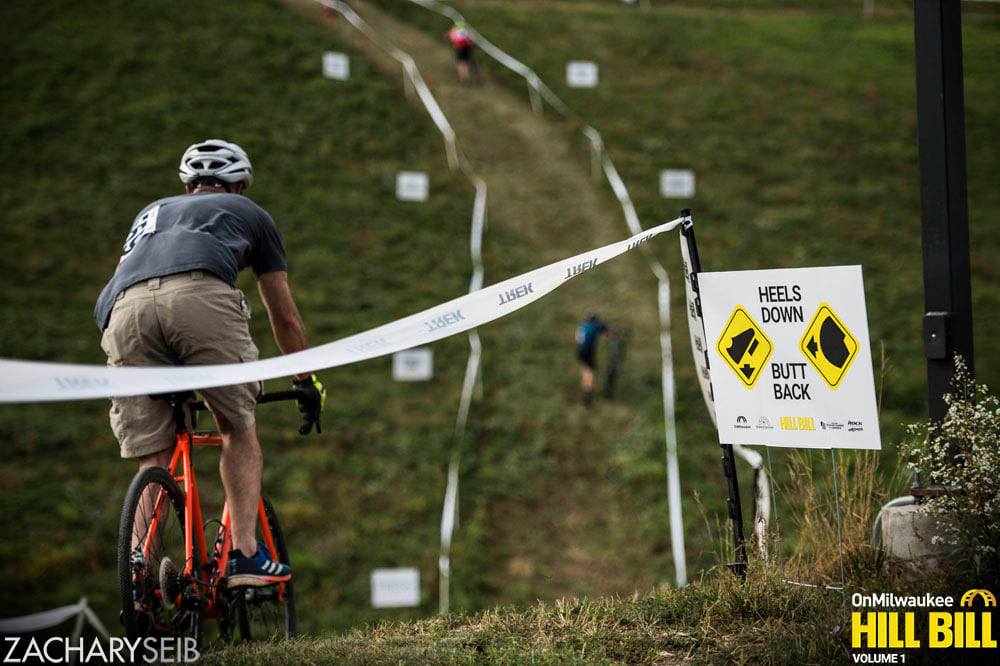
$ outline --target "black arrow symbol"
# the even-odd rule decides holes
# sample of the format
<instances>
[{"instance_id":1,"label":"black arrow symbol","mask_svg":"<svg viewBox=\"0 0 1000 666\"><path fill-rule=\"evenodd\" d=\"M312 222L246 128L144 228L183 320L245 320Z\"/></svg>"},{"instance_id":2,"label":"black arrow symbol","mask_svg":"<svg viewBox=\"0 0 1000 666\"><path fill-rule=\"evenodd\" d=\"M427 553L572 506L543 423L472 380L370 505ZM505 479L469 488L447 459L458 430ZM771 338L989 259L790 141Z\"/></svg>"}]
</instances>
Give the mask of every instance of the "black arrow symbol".
<instances>
[{"instance_id":1,"label":"black arrow symbol","mask_svg":"<svg viewBox=\"0 0 1000 666\"><path fill-rule=\"evenodd\" d=\"M749 380L755 369L748 364L746 362L740 369L741 371L746 377Z\"/></svg>"},{"instance_id":2,"label":"black arrow symbol","mask_svg":"<svg viewBox=\"0 0 1000 666\"><path fill-rule=\"evenodd\" d=\"M818 348L818 346L816 342L815 337L812 337L806 347L815 359Z\"/></svg>"}]
</instances>

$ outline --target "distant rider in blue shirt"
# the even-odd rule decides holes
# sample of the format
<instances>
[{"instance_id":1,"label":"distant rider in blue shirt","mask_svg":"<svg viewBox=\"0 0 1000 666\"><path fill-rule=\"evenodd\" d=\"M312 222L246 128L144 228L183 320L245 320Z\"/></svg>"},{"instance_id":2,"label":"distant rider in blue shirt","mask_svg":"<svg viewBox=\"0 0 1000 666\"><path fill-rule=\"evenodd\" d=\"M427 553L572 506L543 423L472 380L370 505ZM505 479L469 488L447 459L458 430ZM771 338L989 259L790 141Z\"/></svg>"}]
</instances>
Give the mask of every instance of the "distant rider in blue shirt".
<instances>
[{"instance_id":1,"label":"distant rider in blue shirt","mask_svg":"<svg viewBox=\"0 0 1000 666\"><path fill-rule=\"evenodd\" d=\"M594 372L596 364L596 354L598 338L600 334L607 331L606 325L600 320L596 314L591 314L577 327L575 336L577 357L581 364L583 401L586 406L591 406L594 388Z\"/></svg>"}]
</instances>

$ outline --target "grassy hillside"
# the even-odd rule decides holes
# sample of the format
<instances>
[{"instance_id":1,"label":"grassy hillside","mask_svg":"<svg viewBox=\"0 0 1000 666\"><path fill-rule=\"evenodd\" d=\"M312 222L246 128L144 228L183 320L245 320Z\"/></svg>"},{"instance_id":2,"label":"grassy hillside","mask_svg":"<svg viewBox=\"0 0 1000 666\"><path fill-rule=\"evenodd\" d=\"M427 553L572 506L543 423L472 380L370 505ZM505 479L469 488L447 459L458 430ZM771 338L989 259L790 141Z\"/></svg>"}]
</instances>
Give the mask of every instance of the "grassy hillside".
<instances>
[{"instance_id":1,"label":"grassy hillside","mask_svg":"<svg viewBox=\"0 0 1000 666\"><path fill-rule=\"evenodd\" d=\"M463 293L468 277L467 240L472 194L465 182L447 175L440 138L417 105L405 98L397 68L381 71L364 43L341 36L272 2L218 9L194 2L170 12L163 2L109 4L101 15L79 9L5 7L4 105L19 112L6 130L9 146L0 167L15 187L5 191L2 356L101 362L91 304L114 265L123 235L135 211L150 199L178 189L174 171L179 152L192 140L220 134L246 145L259 174L250 195L272 212L285 232L295 290L315 341L331 340ZM662 482L655 311L651 297L631 288L646 275L640 260L611 265L599 278L570 285L545 303L485 332L484 395L472 419L463 490L462 541L456 546L456 608L478 609L500 601L523 603L573 592L630 592L669 578ZM393 385L385 359L322 374L331 392L324 436L301 440L291 435L295 416L262 409L260 421L266 459L265 486L279 508L293 549L303 630L320 633L380 618L426 614L435 604L437 532L447 453L467 348L463 338L436 344L437 379L428 385ZM5 605L9 614L29 613L87 595L113 627L116 614L113 567L117 510L133 468L119 460L106 424L106 402L0 408L0 430L10 443L0 459ZM567 157L548 152L505 166L512 195L491 203L486 252L490 281L625 235L582 174L565 167ZM637 340L618 403L601 403L592 419L577 404L576 371L569 342L581 312L610 302L622 308L615 321L632 328ZM425 603L416 611L376 612L369 608L368 573L373 566L416 565L422 571ZM392 197L394 173L405 167L434 173L429 205L398 204ZM319 54L328 48L352 54L352 81L340 84L320 78ZM275 353L250 280L245 282L257 312L253 328L264 357ZM214 457L206 453L201 468L202 485L214 488ZM532 120L531 135L548 151L547 123ZM517 153L522 145L499 136L494 149ZM490 125L501 128L503 108L494 110Z\"/></svg>"},{"instance_id":2,"label":"grassy hillside","mask_svg":"<svg viewBox=\"0 0 1000 666\"><path fill-rule=\"evenodd\" d=\"M453 3L486 36L533 68L579 115L601 131L646 225L671 217L679 203L658 197L658 170L665 168L693 168L697 174L697 195L692 202L705 269L739 269L858 263L864 266L872 344L877 365L883 350L887 361L881 422L884 442L898 441L902 424L923 414L926 403L921 339L922 291L912 20L906 12L868 20L829 11L751 12L716 9L718 3L687 2L677 9L653 2L653 11L634 11L614 3L591 2L513 3L467 0ZM1000 97L991 56L1000 41L998 13L985 10L967 17L964 39L968 171L977 359L980 378L993 386L1000 380L1000 344L990 331L990 313L1000 305L993 259L1000 254L1000 195L991 185L1000 163L994 144L1000 132L997 110ZM588 58L600 64L601 85L594 91L565 87L565 62ZM447 20L408 3L380 0L377 4L435 35L447 27ZM524 81L479 54L486 76L520 93ZM681 383L679 410L686 415L698 410L699 397L688 373ZM698 442L711 436L688 417L681 424L681 441ZM672 247L663 243L658 249L676 276L679 261ZM686 345L683 331L675 332L675 345ZM581 142L579 165L586 169L586 154ZM767 2L775 10L795 3Z\"/></svg>"},{"instance_id":3,"label":"grassy hillside","mask_svg":"<svg viewBox=\"0 0 1000 666\"><path fill-rule=\"evenodd\" d=\"M103 363L92 312L94 298L111 273L132 216L149 200L179 191L175 163L189 142L223 135L248 149L258 174L249 195L272 213L285 235L293 288L315 342L332 340L461 294L468 280L467 237L473 192L463 181L448 174L440 139L429 120L405 102L399 79L386 77L320 27L291 14L278 3L146 2L107 2L99 13L79 3L5 4L2 12L4 64L0 87L6 117L0 173L8 186L2 190L0 356ZM324 375L331 394L323 437L294 437L295 408L261 410L260 421L267 465L265 483L289 529L303 594L303 627L345 626L366 617L369 567L403 558L431 571L441 473L468 343L457 339L436 345L438 379L425 386L393 384L386 358ZM0 458L0 556L5 584L2 594L4 616L45 609L87 594L108 621L116 617L113 569L117 515L134 466L121 462L107 423L107 402L0 407L0 428L6 443ZM402 168L432 172L431 201L414 205L394 200L395 173ZM323 50L346 50L353 55L351 81L334 83L321 77L320 57ZM277 353L251 279L242 284L254 304L253 329L263 357ZM199 455L202 486L218 488L214 454Z\"/></svg>"},{"instance_id":4,"label":"grassy hillside","mask_svg":"<svg viewBox=\"0 0 1000 666\"><path fill-rule=\"evenodd\" d=\"M922 294L912 23L907 15L871 20L825 12L751 13L719 10L659 7L640 13L598 2L535 4L468 0L454 3L483 34L536 70L567 104L601 132L646 224L671 216L678 203L658 198L658 171L663 168L693 168L699 176L693 206L706 270L859 263L864 267L875 358L882 344L894 369L885 397L883 431L888 441L899 435L898 423L922 412L925 399L920 337ZM1000 22L995 15L968 19L964 34L968 170L977 353L981 378L993 386L1000 380L1000 343L989 331L989 314L1000 305L993 260L1000 252L1000 194L991 185L1000 161L994 146L1000 129L997 112L1000 95L991 57L1000 41ZM588 58L601 64L601 86L594 91L565 87L565 62ZM435 33L448 26L446 20L410 4L380 0L379 4ZM480 56L490 75L521 92L524 81ZM664 259L676 267L676 254L668 246ZM587 165L581 145L581 169Z\"/></svg>"}]
</instances>

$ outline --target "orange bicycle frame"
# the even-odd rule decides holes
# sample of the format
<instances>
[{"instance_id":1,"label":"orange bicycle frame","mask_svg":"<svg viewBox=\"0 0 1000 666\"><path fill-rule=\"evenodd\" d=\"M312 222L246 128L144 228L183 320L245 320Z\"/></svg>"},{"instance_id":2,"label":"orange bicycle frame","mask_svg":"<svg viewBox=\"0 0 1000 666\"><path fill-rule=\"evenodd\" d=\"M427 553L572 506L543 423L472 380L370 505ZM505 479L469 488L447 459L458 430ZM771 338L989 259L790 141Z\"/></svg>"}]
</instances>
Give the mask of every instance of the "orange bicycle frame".
<instances>
[{"instance_id":1,"label":"orange bicycle frame","mask_svg":"<svg viewBox=\"0 0 1000 666\"><path fill-rule=\"evenodd\" d=\"M220 435L194 433L187 431L178 434L168 471L183 489L185 509L184 519L185 563L182 573L204 591L208 603L203 612L210 617L217 616L221 611L218 597L220 582L228 568L228 562L231 540L231 519L228 502L224 505L219 531L213 552L213 560L209 560L204 528L204 522L193 464L192 446L210 446L221 447L223 442ZM147 559L155 541L163 511L167 502L166 494L161 491L155 502L153 516L142 549ZM258 518L264 543L274 557L278 557L263 500L259 499ZM285 583L278 583L278 600L284 597ZM198 571L194 570L195 554L202 565Z\"/></svg>"}]
</instances>

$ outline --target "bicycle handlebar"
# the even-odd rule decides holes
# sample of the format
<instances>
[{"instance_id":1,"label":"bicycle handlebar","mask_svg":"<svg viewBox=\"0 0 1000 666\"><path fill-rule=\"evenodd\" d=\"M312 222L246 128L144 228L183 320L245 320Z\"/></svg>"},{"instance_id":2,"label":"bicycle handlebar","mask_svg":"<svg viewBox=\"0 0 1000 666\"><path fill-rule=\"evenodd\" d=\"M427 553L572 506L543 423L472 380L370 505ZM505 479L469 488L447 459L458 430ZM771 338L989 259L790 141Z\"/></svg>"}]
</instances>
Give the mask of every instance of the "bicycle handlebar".
<instances>
[{"instance_id":1,"label":"bicycle handlebar","mask_svg":"<svg viewBox=\"0 0 1000 666\"><path fill-rule=\"evenodd\" d=\"M291 390L279 391L268 393L262 393L257 400L257 405L274 402L297 401L307 396L306 392L299 389L293 389ZM314 422L308 414L303 414L303 422L298 431L300 435L305 435L309 433ZM200 411L208 411L208 408L203 400L199 400L186 403L193 414Z\"/></svg>"}]
</instances>

